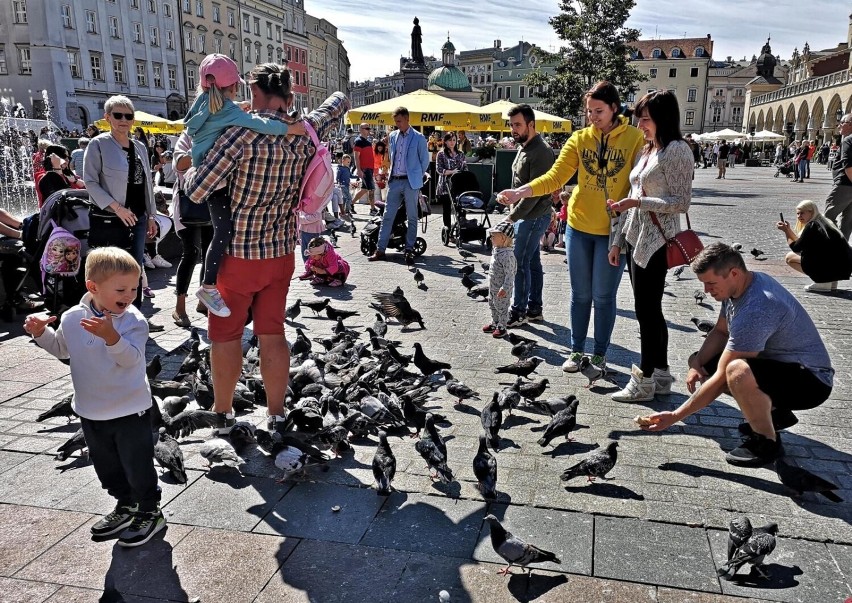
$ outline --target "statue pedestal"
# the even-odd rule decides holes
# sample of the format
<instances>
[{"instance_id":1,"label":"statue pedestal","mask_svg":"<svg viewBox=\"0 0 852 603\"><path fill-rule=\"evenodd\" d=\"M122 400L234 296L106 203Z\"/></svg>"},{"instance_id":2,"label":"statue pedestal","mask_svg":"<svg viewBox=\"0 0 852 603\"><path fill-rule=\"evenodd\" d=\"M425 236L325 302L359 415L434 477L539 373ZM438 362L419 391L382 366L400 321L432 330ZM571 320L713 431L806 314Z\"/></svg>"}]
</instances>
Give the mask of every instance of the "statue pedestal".
<instances>
[{"instance_id":1,"label":"statue pedestal","mask_svg":"<svg viewBox=\"0 0 852 603\"><path fill-rule=\"evenodd\" d=\"M423 64L409 62L402 68L402 72L404 80L404 92L405 94L426 88L429 74L428 68Z\"/></svg>"}]
</instances>

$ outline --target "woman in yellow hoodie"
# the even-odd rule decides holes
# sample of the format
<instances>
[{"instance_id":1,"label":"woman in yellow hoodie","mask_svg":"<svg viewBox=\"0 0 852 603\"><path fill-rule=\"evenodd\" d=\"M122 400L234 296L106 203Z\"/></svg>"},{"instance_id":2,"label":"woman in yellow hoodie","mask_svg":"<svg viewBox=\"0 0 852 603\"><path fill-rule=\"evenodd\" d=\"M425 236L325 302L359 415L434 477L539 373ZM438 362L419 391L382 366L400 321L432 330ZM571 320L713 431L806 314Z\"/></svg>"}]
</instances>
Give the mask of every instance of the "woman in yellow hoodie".
<instances>
[{"instance_id":1,"label":"woman in yellow hoodie","mask_svg":"<svg viewBox=\"0 0 852 603\"><path fill-rule=\"evenodd\" d=\"M602 81L594 85L585 95L588 126L574 133L563 147L554 165L546 174L519 188L503 191L497 198L501 203L510 204L527 197L547 194L559 190L577 172L578 184L574 189L567 207L566 251L571 287L571 353L562 368L567 372L577 372L584 354L593 301L595 310L593 353L590 361L599 371L601 377L606 371L606 355L616 317L616 296L625 265L624 255L617 266L611 266L607 258L611 245L612 218L607 208L607 199L620 200L630 191L629 173L644 143L642 132L630 125L627 118L619 114L620 100L617 89L610 82Z\"/></svg>"}]
</instances>

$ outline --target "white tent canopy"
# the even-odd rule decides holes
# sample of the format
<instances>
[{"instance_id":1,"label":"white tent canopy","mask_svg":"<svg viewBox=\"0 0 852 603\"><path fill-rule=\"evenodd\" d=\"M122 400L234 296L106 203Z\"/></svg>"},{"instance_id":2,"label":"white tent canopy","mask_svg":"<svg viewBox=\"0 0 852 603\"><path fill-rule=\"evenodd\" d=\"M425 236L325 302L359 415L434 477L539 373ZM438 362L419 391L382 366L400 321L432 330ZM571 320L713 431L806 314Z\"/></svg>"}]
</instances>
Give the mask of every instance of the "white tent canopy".
<instances>
[{"instance_id":1,"label":"white tent canopy","mask_svg":"<svg viewBox=\"0 0 852 603\"><path fill-rule=\"evenodd\" d=\"M735 131L727 128L722 130L711 132L707 132L700 135L702 141L726 140L729 141L744 138L742 139L748 138L748 135L744 133Z\"/></svg>"},{"instance_id":2,"label":"white tent canopy","mask_svg":"<svg viewBox=\"0 0 852 603\"><path fill-rule=\"evenodd\" d=\"M767 130L763 130L756 133L752 136L749 136L749 139L755 142L778 142L787 140L784 135L775 133Z\"/></svg>"}]
</instances>

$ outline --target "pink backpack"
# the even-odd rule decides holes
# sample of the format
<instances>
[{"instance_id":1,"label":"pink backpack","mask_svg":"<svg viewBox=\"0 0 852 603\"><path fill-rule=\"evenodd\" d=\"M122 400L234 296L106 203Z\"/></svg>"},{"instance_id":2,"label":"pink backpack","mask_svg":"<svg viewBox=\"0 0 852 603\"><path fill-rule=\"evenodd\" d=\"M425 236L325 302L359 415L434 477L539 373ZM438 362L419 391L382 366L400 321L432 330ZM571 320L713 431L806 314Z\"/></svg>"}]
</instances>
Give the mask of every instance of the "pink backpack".
<instances>
[{"instance_id":1,"label":"pink backpack","mask_svg":"<svg viewBox=\"0 0 852 603\"><path fill-rule=\"evenodd\" d=\"M305 121L304 126L316 148L316 153L309 161L306 172L303 178L299 198L298 209L306 214L316 213L330 198L334 190L335 180L331 160L331 155L327 147L320 142L315 131L309 122Z\"/></svg>"}]
</instances>

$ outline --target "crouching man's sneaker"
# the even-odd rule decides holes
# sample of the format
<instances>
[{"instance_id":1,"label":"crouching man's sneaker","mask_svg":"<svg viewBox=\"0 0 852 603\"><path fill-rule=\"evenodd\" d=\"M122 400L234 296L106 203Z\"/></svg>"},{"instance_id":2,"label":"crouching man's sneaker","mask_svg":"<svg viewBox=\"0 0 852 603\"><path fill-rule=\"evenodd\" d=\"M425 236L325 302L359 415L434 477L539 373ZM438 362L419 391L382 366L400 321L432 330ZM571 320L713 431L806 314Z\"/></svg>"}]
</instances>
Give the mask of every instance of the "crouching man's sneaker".
<instances>
[{"instance_id":1,"label":"crouching man's sneaker","mask_svg":"<svg viewBox=\"0 0 852 603\"><path fill-rule=\"evenodd\" d=\"M136 506L131 506L118 504L113 511L92 525L91 532L93 538L101 538L113 535L122 531L131 525L137 508Z\"/></svg>"},{"instance_id":2,"label":"crouching man's sneaker","mask_svg":"<svg viewBox=\"0 0 852 603\"><path fill-rule=\"evenodd\" d=\"M652 378L646 378L643 373L636 365L632 365L631 377L625 389L612 395L611 399L618 402L644 402L653 400L656 392L655 380Z\"/></svg>"},{"instance_id":3,"label":"crouching man's sneaker","mask_svg":"<svg viewBox=\"0 0 852 603\"><path fill-rule=\"evenodd\" d=\"M166 519L158 508L155 512L137 512L133 517L132 523L120 535L118 541L118 545L124 547L134 547L142 545L146 543L158 532L166 526Z\"/></svg>"},{"instance_id":4,"label":"crouching man's sneaker","mask_svg":"<svg viewBox=\"0 0 852 603\"><path fill-rule=\"evenodd\" d=\"M748 467L760 467L771 463L776 459L784 454L783 447L781 441L780 434L776 433L776 441L771 440L760 434L754 433L744 438L740 446L726 454L725 460L730 464L737 466Z\"/></svg>"}]
</instances>

